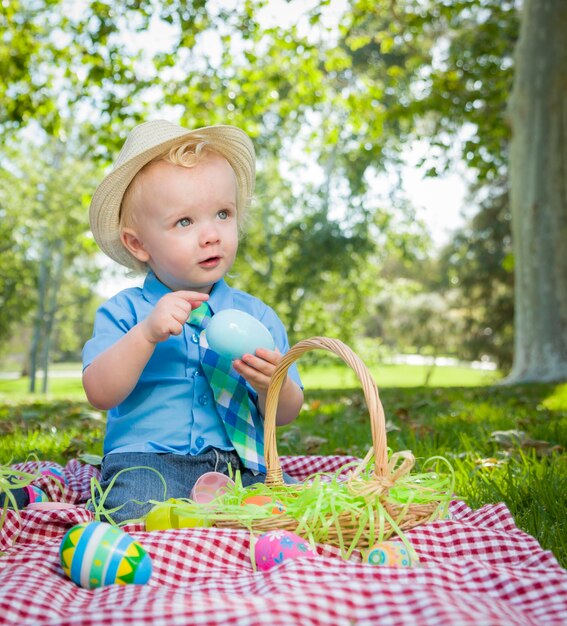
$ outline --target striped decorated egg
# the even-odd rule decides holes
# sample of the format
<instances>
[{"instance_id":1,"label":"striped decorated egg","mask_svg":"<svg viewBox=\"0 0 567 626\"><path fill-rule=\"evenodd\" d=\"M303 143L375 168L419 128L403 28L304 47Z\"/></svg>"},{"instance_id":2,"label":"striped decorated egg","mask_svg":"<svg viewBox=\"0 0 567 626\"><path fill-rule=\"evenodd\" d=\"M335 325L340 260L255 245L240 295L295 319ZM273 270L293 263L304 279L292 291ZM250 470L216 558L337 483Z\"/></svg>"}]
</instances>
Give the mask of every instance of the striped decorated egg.
<instances>
[{"instance_id":1,"label":"striped decorated egg","mask_svg":"<svg viewBox=\"0 0 567 626\"><path fill-rule=\"evenodd\" d=\"M28 500L31 505L33 503L48 502L49 498L45 492L39 488L33 485L29 485L23 488L28 497Z\"/></svg>"},{"instance_id":2,"label":"striped decorated egg","mask_svg":"<svg viewBox=\"0 0 567 626\"><path fill-rule=\"evenodd\" d=\"M151 559L144 549L129 535L120 529L104 522L87 522L75 526L66 533L60 546L60 561L65 574L79 586L89 589L115 584L145 584L150 579L152 571Z\"/></svg>"},{"instance_id":3,"label":"striped decorated egg","mask_svg":"<svg viewBox=\"0 0 567 626\"><path fill-rule=\"evenodd\" d=\"M68 484L67 480L62 470L57 467L54 466L50 467L46 467L40 470L41 474L59 483L62 487Z\"/></svg>"}]
</instances>

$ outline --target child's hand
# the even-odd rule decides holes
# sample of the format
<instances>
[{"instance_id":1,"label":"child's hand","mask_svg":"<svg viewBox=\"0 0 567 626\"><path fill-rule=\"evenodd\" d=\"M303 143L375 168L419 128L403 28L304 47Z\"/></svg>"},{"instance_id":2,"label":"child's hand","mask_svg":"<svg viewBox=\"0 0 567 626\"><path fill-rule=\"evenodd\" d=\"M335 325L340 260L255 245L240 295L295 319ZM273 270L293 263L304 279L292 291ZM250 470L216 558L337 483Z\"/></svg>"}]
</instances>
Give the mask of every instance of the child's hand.
<instances>
[{"instance_id":1,"label":"child's hand","mask_svg":"<svg viewBox=\"0 0 567 626\"><path fill-rule=\"evenodd\" d=\"M191 291L177 291L167 294L160 299L155 307L148 317L139 323L145 338L152 343L156 343L164 341L172 335L178 335L182 332L183 326L189 317L191 310L198 307L209 298L208 294L204 294Z\"/></svg>"},{"instance_id":2,"label":"child's hand","mask_svg":"<svg viewBox=\"0 0 567 626\"><path fill-rule=\"evenodd\" d=\"M242 359L237 359L233 361L233 366L236 371L247 380L248 383L261 395L265 396L269 385L270 379L277 366L283 357L278 350L273 351L263 348L258 348L255 355L249 354L243 355Z\"/></svg>"},{"instance_id":3,"label":"child's hand","mask_svg":"<svg viewBox=\"0 0 567 626\"><path fill-rule=\"evenodd\" d=\"M267 392L271 376L282 359L281 352L258 348L255 355L245 354L242 359L233 360L233 368L258 392L258 407L261 415L265 415L265 405L267 397ZM281 386L276 416L276 425L282 425L292 422L297 416L303 402L303 390L288 375Z\"/></svg>"}]
</instances>

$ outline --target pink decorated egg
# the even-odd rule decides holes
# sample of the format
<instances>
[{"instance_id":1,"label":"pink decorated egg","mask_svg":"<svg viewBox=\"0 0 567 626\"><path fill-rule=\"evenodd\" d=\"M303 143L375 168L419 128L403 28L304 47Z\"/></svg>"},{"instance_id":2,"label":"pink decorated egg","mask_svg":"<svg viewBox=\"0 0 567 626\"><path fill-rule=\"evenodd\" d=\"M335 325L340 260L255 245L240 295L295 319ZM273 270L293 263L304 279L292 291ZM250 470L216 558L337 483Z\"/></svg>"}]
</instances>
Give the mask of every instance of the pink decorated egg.
<instances>
[{"instance_id":1,"label":"pink decorated egg","mask_svg":"<svg viewBox=\"0 0 567 626\"><path fill-rule=\"evenodd\" d=\"M193 501L200 504L205 504L210 502L217 497L225 493L230 487L234 486L234 482L227 475L217 472L208 472L199 477L193 488L190 496Z\"/></svg>"},{"instance_id":2,"label":"pink decorated egg","mask_svg":"<svg viewBox=\"0 0 567 626\"><path fill-rule=\"evenodd\" d=\"M317 556L316 552L311 548L306 540L289 531L281 530L275 530L264 533L257 538L254 549L256 566L259 570L266 571L283 562L304 557L311 558Z\"/></svg>"},{"instance_id":3,"label":"pink decorated egg","mask_svg":"<svg viewBox=\"0 0 567 626\"><path fill-rule=\"evenodd\" d=\"M416 564L411 555L403 543L395 541L385 541L376 544L367 551L364 557L364 562L374 565L378 565L390 567L410 567Z\"/></svg>"}]
</instances>

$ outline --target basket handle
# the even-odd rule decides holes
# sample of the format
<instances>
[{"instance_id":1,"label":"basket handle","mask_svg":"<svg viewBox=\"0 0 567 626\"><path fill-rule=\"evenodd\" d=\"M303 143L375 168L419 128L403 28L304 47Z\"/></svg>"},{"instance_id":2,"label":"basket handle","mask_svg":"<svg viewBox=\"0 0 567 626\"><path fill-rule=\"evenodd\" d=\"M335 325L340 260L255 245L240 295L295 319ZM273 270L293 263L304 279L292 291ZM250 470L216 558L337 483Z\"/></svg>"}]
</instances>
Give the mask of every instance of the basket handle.
<instances>
[{"instance_id":1,"label":"basket handle","mask_svg":"<svg viewBox=\"0 0 567 626\"><path fill-rule=\"evenodd\" d=\"M377 478L385 477L388 469L388 461L385 416L376 385L368 369L362 360L345 344L339 340L325 337L313 337L302 341L294 345L283 357L273 374L268 388L265 411L264 450L267 471L266 484L273 486L284 484L280 461L277 450L276 433L276 415L279 396L281 388L291 364L306 352L316 349L323 349L334 353L353 369L361 383L370 418L373 449L375 459L374 474Z\"/></svg>"}]
</instances>

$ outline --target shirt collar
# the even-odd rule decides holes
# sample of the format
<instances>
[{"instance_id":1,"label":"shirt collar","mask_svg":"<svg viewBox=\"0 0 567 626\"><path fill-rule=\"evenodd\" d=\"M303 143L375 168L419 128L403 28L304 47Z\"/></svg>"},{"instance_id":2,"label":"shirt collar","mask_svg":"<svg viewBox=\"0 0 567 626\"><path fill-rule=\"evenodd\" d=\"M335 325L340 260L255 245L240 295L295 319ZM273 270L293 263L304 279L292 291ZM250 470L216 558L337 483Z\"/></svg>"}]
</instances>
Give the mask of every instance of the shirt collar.
<instances>
[{"instance_id":1,"label":"shirt collar","mask_svg":"<svg viewBox=\"0 0 567 626\"><path fill-rule=\"evenodd\" d=\"M171 289L161 282L154 273L153 271L149 271L145 278L142 290L143 297L149 302L154 305L165 295L171 292Z\"/></svg>"},{"instance_id":2,"label":"shirt collar","mask_svg":"<svg viewBox=\"0 0 567 626\"><path fill-rule=\"evenodd\" d=\"M233 297L231 289L223 278L213 285L208 302L213 314L221 310L233 307ZM144 281L142 292L145 299L152 304L156 304L166 294L172 290L159 280L153 271L149 271Z\"/></svg>"},{"instance_id":3,"label":"shirt collar","mask_svg":"<svg viewBox=\"0 0 567 626\"><path fill-rule=\"evenodd\" d=\"M223 278L213 285L208 302L209 305L213 314L225 309L233 307L233 296L231 288L227 284Z\"/></svg>"}]
</instances>

